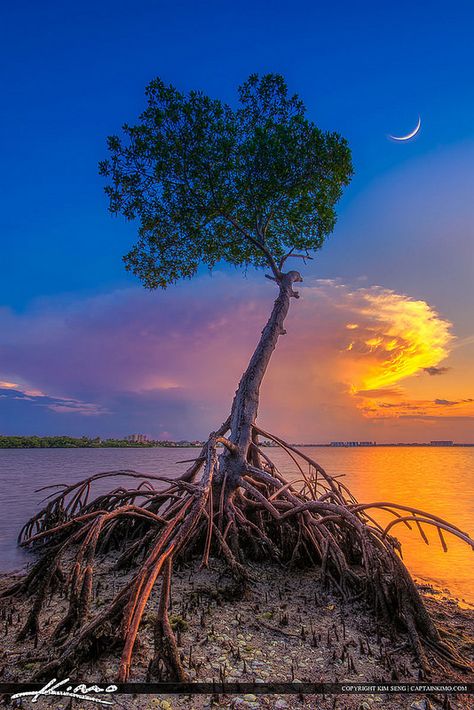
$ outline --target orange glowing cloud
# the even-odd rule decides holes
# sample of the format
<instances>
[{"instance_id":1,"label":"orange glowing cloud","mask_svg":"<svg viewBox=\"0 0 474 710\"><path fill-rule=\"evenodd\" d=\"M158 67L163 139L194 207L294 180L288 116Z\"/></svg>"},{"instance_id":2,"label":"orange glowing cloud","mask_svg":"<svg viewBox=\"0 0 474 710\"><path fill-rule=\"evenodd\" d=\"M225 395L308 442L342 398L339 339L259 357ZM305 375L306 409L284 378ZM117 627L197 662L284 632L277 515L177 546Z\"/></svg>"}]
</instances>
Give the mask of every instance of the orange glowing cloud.
<instances>
[{"instance_id":1,"label":"orange glowing cloud","mask_svg":"<svg viewBox=\"0 0 474 710\"><path fill-rule=\"evenodd\" d=\"M270 390L270 396L283 398L294 416L300 410L299 422L318 422L324 417L335 422L334 433L345 429L355 436L355 432L363 430L359 417L374 421L405 418L422 420L472 417L474 413L474 400L454 396L442 399L437 391L440 378L427 376L433 373L447 374L450 367L438 367L450 354L454 341L451 324L426 302L377 286L353 289L337 281L319 280L309 287L301 288L301 301L293 307L287 339L282 339L270 369L266 391ZM423 398L409 392L420 377L425 379L428 397ZM287 385L282 396L282 382ZM269 408L263 403L265 416Z\"/></svg>"},{"instance_id":2,"label":"orange glowing cloud","mask_svg":"<svg viewBox=\"0 0 474 710\"><path fill-rule=\"evenodd\" d=\"M399 383L418 373L446 373L449 368L437 366L449 356L454 338L451 333L451 323L441 317L428 303L378 287L349 291L338 287L337 308L344 311L350 321L346 323L342 344L343 356L339 358L340 378L346 382L359 410L366 418L433 417L472 417L474 413L473 399L442 399L434 396L432 400L409 399L406 391L400 387Z\"/></svg>"},{"instance_id":3,"label":"orange glowing cloud","mask_svg":"<svg viewBox=\"0 0 474 710\"><path fill-rule=\"evenodd\" d=\"M382 419L401 418L409 419L413 418L434 419L448 417L452 419L463 418L474 418L474 398L470 398L459 400L449 400L437 398L433 400L418 400L414 399L408 400L406 398L396 402L390 402L367 399L365 399L360 407L362 412L370 418Z\"/></svg>"},{"instance_id":4,"label":"orange glowing cloud","mask_svg":"<svg viewBox=\"0 0 474 710\"><path fill-rule=\"evenodd\" d=\"M350 384L354 394L361 390L374 390L391 386L422 370L435 367L448 356L453 338L450 332L451 324L442 318L424 301L411 299L407 296L377 287L361 289L347 293L344 306L351 311L350 316L357 315L359 321L346 324L346 329L350 329L349 341L344 348L352 355L346 362L352 377Z\"/></svg>"},{"instance_id":5,"label":"orange glowing cloud","mask_svg":"<svg viewBox=\"0 0 474 710\"><path fill-rule=\"evenodd\" d=\"M336 309L344 312L350 322L345 323L345 335L341 335L342 354L335 360L338 369L333 373L347 384L356 406L366 419L465 419L474 417L474 399L467 397L441 397L435 394L439 384L431 382L426 389L433 391L432 399L421 398L414 393L410 396L414 375L425 373L432 375L445 375L450 371L450 367L438 367L449 355L455 340L451 332L451 323L441 317L428 303L378 287L350 290L340 285L334 289ZM329 283L324 285L327 292ZM403 380L404 388L399 385Z\"/></svg>"}]
</instances>

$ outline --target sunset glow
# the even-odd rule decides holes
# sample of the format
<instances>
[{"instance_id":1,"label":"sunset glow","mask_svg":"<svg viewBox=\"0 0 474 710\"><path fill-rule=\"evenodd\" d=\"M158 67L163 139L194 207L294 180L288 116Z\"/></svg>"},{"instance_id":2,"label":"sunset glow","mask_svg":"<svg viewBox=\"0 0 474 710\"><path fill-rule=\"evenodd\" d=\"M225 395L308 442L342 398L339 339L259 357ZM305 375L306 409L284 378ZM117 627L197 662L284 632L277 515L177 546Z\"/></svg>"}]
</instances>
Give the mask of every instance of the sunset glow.
<instances>
[{"instance_id":1,"label":"sunset glow","mask_svg":"<svg viewBox=\"0 0 474 710\"><path fill-rule=\"evenodd\" d=\"M156 427L180 438L188 434L201 437L228 408L243 368L262 327L274 293L271 284L248 280L239 291L229 276L218 274L197 280L192 288L200 293L191 302L186 299L192 285L184 285L176 292L148 294L133 289L115 294L113 298L92 298L81 308L74 305L64 318L54 309L9 322L15 333L30 334L10 352L0 390L3 403L10 401L70 420L76 416L93 431L124 406L129 419L136 412L155 411ZM380 437L367 427L384 425L384 436L399 436L398 431L415 432L428 422L432 431L447 422L467 433L473 413L474 384L466 375L466 365L474 342L457 343L452 324L425 301L378 286L353 287L339 280L319 279L303 284L288 321L288 335L281 339L264 381L260 419L277 431L289 426L290 434L308 440L334 437L337 431L347 431L347 436ZM48 327L58 334L50 344L44 342L43 334ZM190 416L196 409L201 413L197 421ZM291 422L285 415L286 407L292 410ZM4 376L17 370L17 379ZM89 358L82 357L85 342Z\"/></svg>"},{"instance_id":2,"label":"sunset glow","mask_svg":"<svg viewBox=\"0 0 474 710\"><path fill-rule=\"evenodd\" d=\"M351 342L351 353L358 353L362 361L362 369L358 381L351 383L355 391L376 389L392 385L427 367L436 366L447 357L453 337L450 332L451 324L444 320L424 301L416 301L393 292L384 291L363 293L360 313L366 320L365 327L358 328Z\"/></svg>"},{"instance_id":3,"label":"sunset glow","mask_svg":"<svg viewBox=\"0 0 474 710\"><path fill-rule=\"evenodd\" d=\"M18 388L18 384L6 381L0 381L0 389L16 389Z\"/></svg>"}]
</instances>

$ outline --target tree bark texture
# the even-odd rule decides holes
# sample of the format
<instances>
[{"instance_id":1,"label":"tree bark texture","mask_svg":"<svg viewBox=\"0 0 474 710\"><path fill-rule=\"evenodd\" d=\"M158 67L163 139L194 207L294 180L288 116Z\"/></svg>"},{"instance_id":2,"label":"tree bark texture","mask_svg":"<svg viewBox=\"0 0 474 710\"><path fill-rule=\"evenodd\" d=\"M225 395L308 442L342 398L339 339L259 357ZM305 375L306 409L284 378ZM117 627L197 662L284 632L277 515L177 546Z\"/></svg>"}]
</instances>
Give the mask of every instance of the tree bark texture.
<instances>
[{"instance_id":1,"label":"tree bark texture","mask_svg":"<svg viewBox=\"0 0 474 710\"><path fill-rule=\"evenodd\" d=\"M257 417L261 384L265 374L273 352L281 335L285 334L284 322L287 315L292 297L298 297L298 293L293 290L293 283L303 281L298 271L290 271L278 278L279 293L274 303L272 312L262 332L259 342L241 379L232 404L229 440L236 446L236 451L233 455L226 450L225 455L228 473L228 481L231 487L237 485L244 465L247 460L249 449L252 442L252 428Z\"/></svg>"}]
</instances>

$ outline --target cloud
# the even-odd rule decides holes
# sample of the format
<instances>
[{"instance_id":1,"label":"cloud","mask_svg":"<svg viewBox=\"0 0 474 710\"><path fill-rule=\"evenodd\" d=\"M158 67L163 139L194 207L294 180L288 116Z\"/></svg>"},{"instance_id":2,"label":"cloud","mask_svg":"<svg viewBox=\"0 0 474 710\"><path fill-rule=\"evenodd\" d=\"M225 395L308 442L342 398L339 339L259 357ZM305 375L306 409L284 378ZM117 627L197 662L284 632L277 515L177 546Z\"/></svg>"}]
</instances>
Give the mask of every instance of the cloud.
<instances>
[{"instance_id":1,"label":"cloud","mask_svg":"<svg viewBox=\"0 0 474 710\"><path fill-rule=\"evenodd\" d=\"M369 422L377 426L382 421L392 421L394 427L398 427L397 422L406 417L422 422L428 419L440 421L469 419L474 415L472 400L466 398L453 400L454 408L440 407L435 397L422 399L416 391L416 385L419 379L414 376L428 368L445 369L438 364L448 357L455 341L451 323L442 317L427 302L377 286L355 289L336 281L319 281L303 293L302 312L295 316L296 324L312 322L310 310L319 312L314 340L303 344L300 334L295 334L295 341L304 358L308 353L308 362L302 363L302 370L305 374L306 392L312 389L308 375L311 371L313 361L317 362L318 373L313 380L314 399L320 405L306 411L308 417L316 417L318 411L326 413L341 426L349 426L341 410L350 415L350 433L361 431L360 423L355 413L355 407L367 423L367 428L362 430L364 434L372 433ZM302 383L297 390L300 394L304 391ZM284 376L282 367L279 374L281 380ZM327 401L321 406L322 394Z\"/></svg>"},{"instance_id":2,"label":"cloud","mask_svg":"<svg viewBox=\"0 0 474 710\"><path fill-rule=\"evenodd\" d=\"M377 389L395 384L422 369L435 366L448 355L453 337L450 332L451 324L443 319L424 301L412 299L402 294L378 287L373 287L368 289L359 289L347 293L342 305L345 309L350 308L360 319L359 328L351 331L346 349L354 354L354 365L360 363L361 367L354 369L353 391Z\"/></svg>"},{"instance_id":3,"label":"cloud","mask_svg":"<svg viewBox=\"0 0 474 710\"><path fill-rule=\"evenodd\" d=\"M394 398L400 398L404 391L401 387L389 387L385 388L353 391L353 396L373 398L375 397Z\"/></svg>"},{"instance_id":4,"label":"cloud","mask_svg":"<svg viewBox=\"0 0 474 710\"><path fill-rule=\"evenodd\" d=\"M429 366L431 367L427 367L423 368L424 371L431 376L435 376L442 375L446 374L450 369L449 367L441 367Z\"/></svg>"},{"instance_id":5,"label":"cloud","mask_svg":"<svg viewBox=\"0 0 474 710\"><path fill-rule=\"evenodd\" d=\"M0 389L17 389L18 387L18 385L19 384L6 381L0 381Z\"/></svg>"},{"instance_id":6,"label":"cloud","mask_svg":"<svg viewBox=\"0 0 474 710\"><path fill-rule=\"evenodd\" d=\"M38 390L16 383L0 381L0 397L16 401L25 402L30 402L37 406L43 407L58 413L69 413L80 414L86 416L95 416L107 413L107 410L100 405L95 403L89 403L78 400L67 398L49 396Z\"/></svg>"},{"instance_id":7,"label":"cloud","mask_svg":"<svg viewBox=\"0 0 474 710\"><path fill-rule=\"evenodd\" d=\"M447 406L460 405L462 404L473 403L474 401L473 397L457 401L452 401L444 399L435 399L435 404L440 405Z\"/></svg>"},{"instance_id":8,"label":"cloud","mask_svg":"<svg viewBox=\"0 0 474 710\"><path fill-rule=\"evenodd\" d=\"M94 416L103 415L107 413L106 409L97 404L85 403L72 400L65 400L61 402L49 404L48 407L52 411L63 414L79 414L85 416Z\"/></svg>"},{"instance_id":9,"label":"cloud","mask_svg":"<svg viewBox=\"0 0 474 710\"><path fill-rule=\"evenodd\" d=\"M2 388L2 394L16 392L31 409L22 418L24 428L46 420L50 429L66 416L70 431L86 427L101 434L124 434L136 429L156 437L162 430L176 438L202 438L227 416L239 378L256 344L276 294L274 285L260 278L241 279L217 272L212 278L204 276L164 292L149 293L135 287L64 304L55 301L40 303L23 315L0 312L0 378L16 386ZM374 438L372 429L383 417L395 420L412 413L443 416L444 408L427 399L410 405L409 383L415 374L438 366L449 354L452 344L451 325L424 301L377 286L352 287L337 280L324 279L301 285L299 301L293 301L286 327L288 335L281 338L264 382L259 417L264 425L294 440L319 441L331 438ZM40 419L39 411L48 411L50 419ZM8 321L8 328L2 328L2 317Z\"/></svg>"},{"instance_id":10,"label":"cloud","mask_svg":"<svg viewBox=\"0 0 474 710\"><path fill-rule=\"evenodd\" d=\"M395 402L388 402L382 401L372 402L368 401L364 403L363 408L364 414L369 417L379 420L384 419L389 419L418 418L420 421L425 420L469 420L474 418L474 399L468 398L458 401L454 401L444 399L424 400L402 400Z\"/></svg>"}]
</instances>

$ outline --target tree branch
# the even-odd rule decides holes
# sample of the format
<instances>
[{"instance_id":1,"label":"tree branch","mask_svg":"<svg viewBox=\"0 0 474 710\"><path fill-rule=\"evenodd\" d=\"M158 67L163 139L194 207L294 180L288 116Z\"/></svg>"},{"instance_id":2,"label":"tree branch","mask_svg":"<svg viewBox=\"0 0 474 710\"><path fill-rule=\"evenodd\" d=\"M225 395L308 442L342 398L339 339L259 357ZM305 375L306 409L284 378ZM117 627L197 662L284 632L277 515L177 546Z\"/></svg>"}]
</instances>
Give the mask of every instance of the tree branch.
<instances>
[{"instance_id":1,"label":"tree branch","mask_svg":"<svg viewBox=\"0 0 474 710\"><path fill-rule=\"evenodd\" d=\"M212 173L208 164L206 166L209 182L209 186L214 204L216 208L224 218L228 220L243 236L261 251L265 256L274 275L276 281L279 281L281 277L281 269L279 269L269 250L265 246L263 232L262 233L262 240L257 239L254 237L237 222L238 221L226 212L222 210L221 206L216 198L212 177ZM257 235L259 232L259 224L256 225Z\"/></svg>"},{"instance_id":2,"label":"tree branch","mask_svg":"<svg viewBox=\"0 0 474 710\"><path fill-rule=\"evenodd\" d=\"M266 246L248 232L229 214L222 212L221 213L241 234L264 254L273 273L276 281L281 281L281 271L278 267L273 257Z\"/></svg>"},{"instance_id":3,"label":"tree branch","mask_svg":"<svg viewBox=\"0 0 474 710\"><path fill-rule=\"evenodd\" d=\"M280 261L279 263L279 267L280 271L282 270L283 266L287 259L291 257L294 258L299 258L303 259L303 260L306 265L306 260L312 260L313 258L312 256L307 253L305 254L297 254L293 253L295 249L291 249Z\"/></svg>"}]
</instances>

